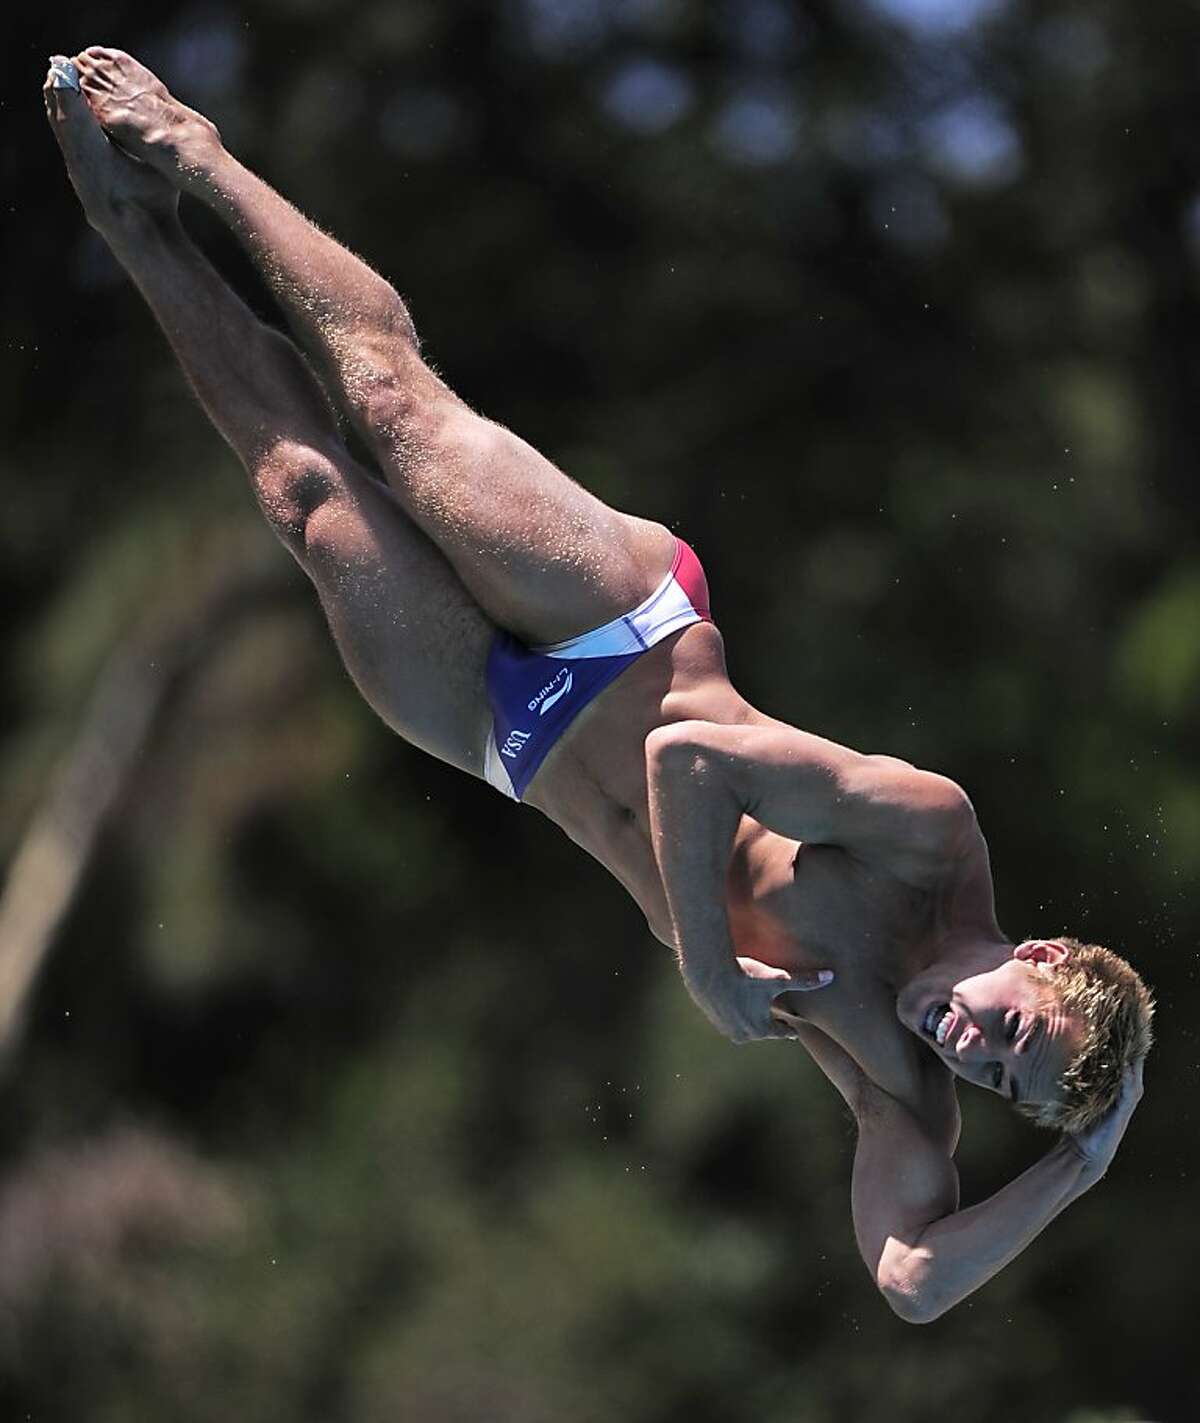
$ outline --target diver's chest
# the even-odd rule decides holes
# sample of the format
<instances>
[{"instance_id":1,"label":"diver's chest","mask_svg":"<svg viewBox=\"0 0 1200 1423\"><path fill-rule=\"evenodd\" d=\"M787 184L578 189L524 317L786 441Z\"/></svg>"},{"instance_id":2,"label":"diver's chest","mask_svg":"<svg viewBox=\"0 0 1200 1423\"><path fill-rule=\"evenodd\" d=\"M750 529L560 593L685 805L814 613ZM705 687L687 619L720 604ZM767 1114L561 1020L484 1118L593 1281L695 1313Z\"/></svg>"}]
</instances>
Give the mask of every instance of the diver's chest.
<instances>
[{"instance_id":1,"label":"diver's chest","mask_svg":"<svg viewBox=\"0 0 1200 1423\"><path fill-rule=\"evenodd\" d=\"M870 966L875 973L887 974L898 959L908 956L912 945L927 936L933 923L935 906L932 894L916 889L834 847L803 844L796 853L791 881L773 896L774 903L762 905L771 915L787 921L798 941L811 951Z\"/></svg>"}]
</instances>

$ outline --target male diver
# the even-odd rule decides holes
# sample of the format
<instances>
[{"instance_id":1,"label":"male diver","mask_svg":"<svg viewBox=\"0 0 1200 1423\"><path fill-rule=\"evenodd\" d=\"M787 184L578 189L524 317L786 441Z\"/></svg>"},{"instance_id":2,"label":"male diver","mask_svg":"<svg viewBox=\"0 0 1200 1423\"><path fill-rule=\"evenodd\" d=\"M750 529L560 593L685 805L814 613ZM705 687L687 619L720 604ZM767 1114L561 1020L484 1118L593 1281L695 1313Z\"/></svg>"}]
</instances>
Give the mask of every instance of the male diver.
<instances>
[{"instance_id":1,"label":"male diver","mask_svg":"<svg viewBox=\"0 0 1200 1423\"><path fill-rule=\"evenodd\" d=\"M423 361L410 315L390 284L306 219L227 152L213 123L178 102L146 68L123 52L95 46L52 65L44 90L49 119L86 215L144 294L209 417L242 461L265 518L314 584L345 665L369 704L404 739L542 812L610 870L640 906L654 935L675 951L685 987L718 1030L734 1040L798 1038L851 1107L858 1126L851 1203L858 1247L880 1291L904 1320L931 1321L980 1286L1029 1244L1060 1211L1105 1175L1140 1096L1154 1004L1138 974L1113 952L1061 936L1012 944L996 923L987 847L966 794L953 781L887 756L864 755L761 714L731 686L697 556L663 526L608 508L511 432L471 411ZM961 1211L954 1157L960 1127L958 1079L1000 1094L1058 1136L1048 1154L989 1199ZM235 232L285 313L296 343L256 319L187 238L176 214L181 192L205 204ZM346 447L310 360L367 444L375 465L367 469Z\"/></svg>"}]
</instances>

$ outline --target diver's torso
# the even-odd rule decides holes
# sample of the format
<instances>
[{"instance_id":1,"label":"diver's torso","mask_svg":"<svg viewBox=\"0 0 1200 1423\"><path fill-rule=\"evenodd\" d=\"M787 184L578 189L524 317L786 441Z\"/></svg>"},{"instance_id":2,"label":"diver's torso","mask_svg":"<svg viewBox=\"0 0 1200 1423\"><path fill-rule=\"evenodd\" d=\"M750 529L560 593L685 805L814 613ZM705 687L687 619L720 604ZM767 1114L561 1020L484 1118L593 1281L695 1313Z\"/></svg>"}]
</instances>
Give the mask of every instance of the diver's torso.
<instances>
[{"instance_id":1,"label":"diver's torso","mask_svg":"<svg viewBox=\"0 0 1200 1423\"><path fill-rule=\"evenodd\" d=\"M926 1114L952 1109L953 1093L949 1071L896 1017L896 986L928 950L945 908L941 893L914 888L837 847L788 842L746 817L736 838L728 878L730 921L737 952L789 970L829 967L838 975L831 988L787 997L793 1010L841 1044L878 1087ZM724 724L765 724L770 720L746 703L727 680L721 637L711 624L697 624L670 638L639 659L582 713L546 759L525 797L610 870L640 906L655 937L671 947L673 936L665 895L650 840L645 751L645 737L656 726L693 718Z\"/></svg>"}]
</instances>

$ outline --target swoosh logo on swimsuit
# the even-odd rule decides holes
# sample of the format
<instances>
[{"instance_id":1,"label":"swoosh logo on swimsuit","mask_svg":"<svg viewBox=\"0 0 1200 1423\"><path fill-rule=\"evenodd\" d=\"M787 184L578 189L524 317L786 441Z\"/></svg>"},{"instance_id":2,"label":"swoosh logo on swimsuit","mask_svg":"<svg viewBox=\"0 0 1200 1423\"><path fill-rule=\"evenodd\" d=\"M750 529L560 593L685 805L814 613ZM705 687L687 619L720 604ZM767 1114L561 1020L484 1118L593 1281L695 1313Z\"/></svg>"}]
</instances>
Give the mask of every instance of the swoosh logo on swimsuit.
<instances>
[{"instance_id":1,"label":"swoosh logo on swimsuit","mask_svg":"<svg viewBox=\"0 0 1200 1423\"><path fill-rule=\"evenodd\" d=\"M551 707L570 692L573 684L573 672L568 671L566 679L561 688L543 701L539 711L539 716L544 716Z\"/></svg>"}]
</instances>

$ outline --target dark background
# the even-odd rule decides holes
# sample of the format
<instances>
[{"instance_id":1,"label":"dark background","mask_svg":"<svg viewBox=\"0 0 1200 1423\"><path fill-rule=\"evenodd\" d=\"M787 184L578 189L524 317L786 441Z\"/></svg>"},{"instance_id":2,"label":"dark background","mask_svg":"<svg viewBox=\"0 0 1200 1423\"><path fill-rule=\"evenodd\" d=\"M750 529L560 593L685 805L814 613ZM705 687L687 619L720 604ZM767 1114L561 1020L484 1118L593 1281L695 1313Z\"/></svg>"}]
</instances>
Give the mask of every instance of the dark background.
<instances>
[{"instance_id":1,"label":"dark background","mask_svg":"<svg viewBox=\"0 0 1200 1423\"><path fill-rule=\"evenodd\" d=\"M10 863L98 713L94 688L162 672L148 727L96 838L76 845L80 884L8 1050L0 1115L0 1417L18 1419L549 1421L1039 1419L1083 1423L1196 1418L1196 1029L1200 559L1196 535L1200 313L1200 18L1192 4L989 0L507 0L502 4L262 0L251 5L37 7L9 22L3 58L3 245L0 839ZM237 467L193 403L152 321L79 212L40 109L46 54L95 42L129 48L216 121L234 151L391 278L410 303L432 359L467 400L519 431L610 502L671 523L704 559L737 686L764 709L840 740L944 771L968 788L990 841L1001 922L1012 937L1069 931L1127 952L1160 997L1146 1096L1109 1175L973 1299L923 1330L894 1319L856 1256L848 1212L853 1124L808 1059L774 1045L732 1049L708 1029L624 894L537 815L407 749L370 716L338 666L307 585L260 525ZM984 1095L964 1089L963 1202L989 1194L1051 1143ZM262 312L270 310L227 236L189 208L195 236Z\"/></svg>"}]
</instances>

